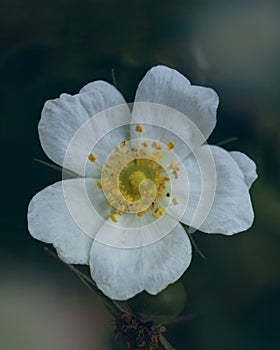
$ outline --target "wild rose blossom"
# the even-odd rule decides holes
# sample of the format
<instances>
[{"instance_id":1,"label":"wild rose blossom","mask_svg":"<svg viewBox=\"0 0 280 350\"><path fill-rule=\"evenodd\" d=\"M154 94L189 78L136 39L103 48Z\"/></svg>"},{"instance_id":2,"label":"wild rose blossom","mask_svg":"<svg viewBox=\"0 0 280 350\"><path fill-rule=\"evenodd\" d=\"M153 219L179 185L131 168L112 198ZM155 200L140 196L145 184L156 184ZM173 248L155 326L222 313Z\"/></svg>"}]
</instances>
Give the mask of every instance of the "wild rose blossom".
<instances>
[{"instance_id":1,"label":"wild rose blossom","mask_svg":"<svg viewBox=\"0 0 280 350\"><path fill-rule=\"evenodd\" d=\"M125 300L144 290L151 294L156 294L180 278L191 262L191 244L181 222L194 230L231 235L248 229L252 224L254 216L249 193L249 189L257 176L255 163L242 152L228 152L220 147L207 145L206 141L216 125L216 112L218 105L218 96L212 89L193 85L177 71L163 66L157 66L150 69L137 87L134 105L128 105L118 90L107 82L95 81L84 86L77 95L62 94L58 99L46 101L39 124L39 135L42 148L50 159L65 169L62 180L45 188L33 197L28 208L28 230L34 238L53 245L62 259L69 264L89 264L93 281L111 299ZM69 171L76 176L69 178Z\"/></svg>"}]
</instances>

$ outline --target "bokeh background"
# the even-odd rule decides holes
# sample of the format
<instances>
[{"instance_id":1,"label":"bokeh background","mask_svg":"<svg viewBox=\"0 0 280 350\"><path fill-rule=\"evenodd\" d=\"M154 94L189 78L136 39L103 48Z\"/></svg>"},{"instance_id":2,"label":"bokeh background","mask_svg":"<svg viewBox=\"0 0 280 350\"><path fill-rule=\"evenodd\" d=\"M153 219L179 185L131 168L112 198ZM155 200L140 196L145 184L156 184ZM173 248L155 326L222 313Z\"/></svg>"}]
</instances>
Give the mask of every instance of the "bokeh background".
<instances>
[{"instance_id":1,"label":"bokeh background","mask_svg":"<svg viewBox=\"0 0 280 350\"><path fill-rule=\"evenodd\" d=\"M238 140L223 146L229 150L240 150L250 155L257 163L259 176L251 191L256 215L254 226L247 232L231 237L196 233L195 239L206 256L206 261L195 253L191 267L183 276L188 295L188 301L185 313L196 315L188 322L170 327L166 335L178 350L279 349L280 279L279 269L280 223L279 171L280 161L279 87L280 83L280 1L236 0L186 0L168 1L59 0L2 0L0 15L0 74L1 158L0 331L0 348L4 350L59 350L112 350L106 342L108 326L112 320L99 300L64 266L43 251L45 245L32 239L27 232L26 213L29 200L40 189L60 179L59 173L36 162L32 158L47 159L40 147L36 130L43 102L64 92L75 93L85 84L98 78L112 82L111 68L115 69L118 86L128 101L132 101L138 82L152 65L164 64L179 70L195 84L213 87L220 96L217 126L209 142L216 143L236 135Z\"/></svg>"}]
</instances>

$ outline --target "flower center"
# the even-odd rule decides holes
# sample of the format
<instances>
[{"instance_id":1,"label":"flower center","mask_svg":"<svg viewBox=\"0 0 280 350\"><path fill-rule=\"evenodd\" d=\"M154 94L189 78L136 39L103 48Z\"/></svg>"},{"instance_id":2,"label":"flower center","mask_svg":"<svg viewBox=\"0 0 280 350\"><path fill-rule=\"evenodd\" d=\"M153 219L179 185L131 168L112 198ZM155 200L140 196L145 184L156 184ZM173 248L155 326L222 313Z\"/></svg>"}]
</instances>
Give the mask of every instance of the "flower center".
<instances>
[{"instance_id":1,"label":"flower center","mask_svg":"<svg viewBox=\"0 0 280 350\"><path fill-rule=\"evenodd\" d=\"M137 214L137 216L141 216L150 210L153 217L157 219L161 217L165 212L164 207L168 206L171 199L172 206L178 204L177 198L169 198L171 189L170 181L171 177L177 180L180 169L172 159L166 169L159 163L174 147L173 143L169 141L166 145L160 143L152 140L139 139L124 141L117 147L114 150L107 159L102 168L101 174L101 178L98 185L103 191L109 203L109 216L113 222L117 222L116 215L122 215L124 212ZM95 162L96 159L91 153L88 158L90 162ZM136 131L142 133L142 127L136 125Z\"/></svg>"},{"instance_id":2,"label":"flower center","mask_svg":"<svg viewBox=\"0 0 280 350\"><path fill-rule=\"evenodd\" d=\"M150 159L144 158L138 158L131 161L123 167L120 173L119 178L119 187L121 192L125 198L134 202L140 199L141 195L140 190L142 186L143 190L149 186L149 181L143 181L148 180L152 181L158 190L158 186L161 178L168 177L167 174L160 165L156 162Z\"/></svg>"},{"instance_id":3,"label":"flower center","mask_svg":"<svg viewBox=\"0 0 280 350\"><path fill-rule=\"evenodd\" d=\"M129 181L133 188L133 189L137 189L139 188L139 184L146 178L145 174L142 171L138 170L136 171L134 171L129 177Z\"/></svg>"}]
</instances>

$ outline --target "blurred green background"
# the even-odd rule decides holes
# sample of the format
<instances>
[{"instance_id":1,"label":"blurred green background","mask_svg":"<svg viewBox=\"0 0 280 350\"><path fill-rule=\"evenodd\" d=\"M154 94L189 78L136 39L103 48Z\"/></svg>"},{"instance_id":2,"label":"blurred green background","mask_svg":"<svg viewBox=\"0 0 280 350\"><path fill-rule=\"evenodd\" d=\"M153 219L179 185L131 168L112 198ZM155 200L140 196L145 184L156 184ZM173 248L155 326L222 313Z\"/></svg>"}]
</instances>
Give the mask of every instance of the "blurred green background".
<instances>
[{"instance_id":1,"label":"blurred green background","mask_svg":"<svg viewBox=\"0 0 280 350\"><path fill-rule=\"evenodd\" d=\"M180 0L172 2L168 1L56 0L2 0L0 15L0 56L1 174L0 317L0 348L4 350L50 350L108 350L109 346L105 344L106 330L111 321L100 300L91 294L68 269L44 252L44 245L29 236L26 226L26 213L28 202L37 191L61 178L59 173L35 162L33 158L47 159L40 147L36 129L43 103L48 99L57 97L62 92L75 93L86 83L98 79L112 82L111 69L115 69L118 86L128 101L132 101L138 82L152 65L163 64L179 70L195 84L213 87L220 96L217 126L209 142L215 143L236 135L240 139L225 146L228 150L240 150L250 155L257 163L259 176L251 191L256 215L254 226L247 232L231 237L195 233L196 241L206 256L206 261L195 254L190 268L183 277L188 294L187 314L196 314L189 322L169 328L167 336L178 350L279 349L280 277L279 271L280 221L279 173L280 161L279 87L280 83L280 10L279 1Z\"/></svg>"}]
</instances>

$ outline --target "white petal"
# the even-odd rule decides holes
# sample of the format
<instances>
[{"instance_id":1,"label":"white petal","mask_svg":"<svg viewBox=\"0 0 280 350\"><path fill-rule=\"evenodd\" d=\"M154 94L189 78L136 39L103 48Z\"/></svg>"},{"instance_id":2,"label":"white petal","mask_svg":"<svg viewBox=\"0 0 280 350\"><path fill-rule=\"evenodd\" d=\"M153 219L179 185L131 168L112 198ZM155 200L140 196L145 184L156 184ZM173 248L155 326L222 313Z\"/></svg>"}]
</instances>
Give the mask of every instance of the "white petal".
<instances>
[{"instance_id":1,"label":"white petal","mask_svg":"<svg viewBox=\"0 0 280 350\"><path fill-rule=\"evenodd\" d=\"M219 102L218 97L215 91L209 88L196 86L192 86L187 78L175 70L164 66L156 66L147 72L142 81L140 82L136 93L135 102L149 102L168 106L177 110L189 118L200 130L206 139L207 139L213 130L216 124L216 112Z\"/></svg>"},{"instance_id":2,"label":"white petal","mask_svg":"<svg viewBox=\"0 0 280 350\"><path fill-rule=\"evenodd\" d=\"M195 159L191 157L185 161L186 170L189 172L190 194L189 206L182 221L188 225L207 233L218 233L230 235L247 230L253 224L254 215L247 185L245 184L243 174L236 163L228 152L217 146L209 146L214 158L216 170L216 186L212 207L204 206L201 202L201 196L205 195L205 199L215 185L213 181L213 175L208 174L207 167L203 168L199 166L199 160ZM198 227L192 224L193 217L197 207L204 215L203 211L210 210L209 215L205 215L205 219ZM203 149L208 146L201 146L202 153L203 155Z\"/></svg>"},{"instance_id":3,"label":"white petal","mask_svg":"<svg viewBox=\"0 0 280 350\"><path fill-rule=\"evenodd\" d=\"M179 164L180 168L179 175L179 181L172 190L172 195L176 197L178 204L168 209L168 214L180 221L186 222L189 226L198 229L205 220L209 213L214 200L216 187L216 169L214 160L211 149L207 144L202 147L198 147L186 158Z\"/></svg>"},{"instance_id":4,"label":"white petal","mask_svg":"<svg viewBox=\"0 0 280 350\"><path fill-rule=\"evenodd\" d=\"M193 121L177 110L164 105L145 102L135 102L132 111L131 138L136 138L140 135L135 130L135 125L140 124L142 127L141 137L149 139L166 144L169 140L174 144L176 152L181 159L185 158L190 152L207 141L199 129L193 122Z\"/></svg>"},{"instance_id":5,"label":"white petal","mask_svg":"<svg viewBox=\"0 0 280 350\"><path fill-rule=\"evenodd\" d=\"M108 212L109 206L102 190L98 186L98 179L84 178L78 178L80 179L67 180L62 182L63 192L68 211L72 218L82 231L90 237L94 238L100 228L108 218L109 214Z\"/></svg>"},{"instance_id":6,"label":"white petal","mask_svg":"<svg viewBox=\"0 0 280 350\"><path fill-rule=\"evenodd\" d=\"M101 112L111 107L125 104L125 101L121 94L111 85L103 81L97 81L87 85L81 90L79 94L75 95L62 94L59 98L47 101L44 106L42 112L41 119L39 123L39 135L42 147L49 158L59 165L63 165L64 155L71 140L75 134L81 127L85 123L92 117ZM83 139L90 142L92 149L92 141L91 128L87 128L87 132L84 132ZM128 109L127 110L127 123L130 119ZM108 128L107 132L111 130Z\"/></svg>"},{"instance_id":7,"label":"white petal","mask_svg":"<svg viewBox=\"0 0 280 350\"><path fill-rule=\"evenodd\" d=\"M156 242L168 235L178 224L178 220L165 213L165 214L156 220L149 211L144 215L138 218L137 214L129 213L124 213L120 216L116 216L118 222L113 223L111 219L107 220L100 228L95 237L95 240L103 244L120 248L136 248L146 246Z\"/></svg>"},{"instance_id":8,"label":"white petal","mask_svg":"<svg viewBox=\"0 0 280 350\"><path fill-rule=\"evenodd\" d=\"M233 158L238 165L244 176L245 183L247 184L248 188L250 188L253 183L257 178L258 176L256 172L256 165L253 160L243 153L236 151L231 151L233 152L229 152L229 153Z\"/></svg>"},{"instance_id":9,"label":"white petal","mask_svg":"<svg viewBox=\"0 0 280 350\"><path fill-rule=\"evenodd\" d=\"M109 297L116 300L126 300L132 297L141 291L145 290L151 294L156 294L180 278L191 262L191 245L187 236L182 226L179 223L167 236L153 244L144 247L127 249L108 246L96 241L93 243L90 255L90 265L92 278L95 280L99 288Z\"/></svg>"},{"instance_id":10,"label":"white petal","mask_svg":"<svg viewBox=\"0 0 280 350\"><path fill-rule=\"evenodd\" d=\"M92 244L92 238L81 229L83 222L87 222L87 229L92 231L92 237L104 221L96 214L95 216L90 203L85 196L83 190L85 179L74 179L56 183L42 190L33 197L28 208L28 228L31 235L35 238L46 243L51 243L57 250L62 259L68 263L81 264L88 264L90 248ZM68 205L71 200L70 207L73 210L76 206L79 210L80 215L79 222L70 214ZM67 190L71 191L71 199L67 198ZM85 181L89 184L96 180L88 179ZM64 193L63 183L66 184L67 189ZM76 209L74 215L78 214Z\"/></svg>"}]
</instances>

